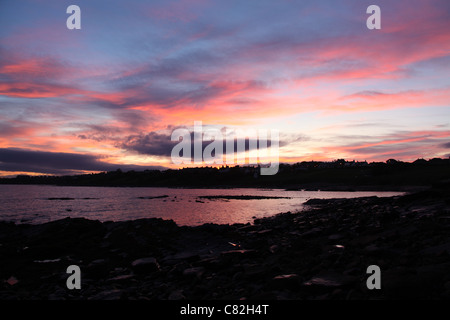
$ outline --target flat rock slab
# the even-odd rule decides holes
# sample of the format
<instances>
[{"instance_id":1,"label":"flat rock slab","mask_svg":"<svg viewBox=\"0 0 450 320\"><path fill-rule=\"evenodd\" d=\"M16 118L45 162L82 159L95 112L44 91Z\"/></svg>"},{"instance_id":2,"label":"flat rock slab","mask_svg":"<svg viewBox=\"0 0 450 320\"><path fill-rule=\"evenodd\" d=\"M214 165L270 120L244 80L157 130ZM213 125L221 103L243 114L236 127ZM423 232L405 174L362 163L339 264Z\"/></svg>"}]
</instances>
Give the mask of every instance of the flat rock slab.
<instances>
[{"instance_id":1,"label":"flat rock slab","mask_svg":"<svg viewBox=\"0 0 450 320\"><path fill-rule=\"evenodd\" d=\"M271 288L275 289L284 290L282 289L294 290L298 289L300 286L300 277L296 274L282 274L284 275L279 275L274 277L269 284Z\"/></svg>"},{"instance_id":2,"label":"flat rock slab","mask_svg":"<svg viewBox=\"0 0 450 320\"><path fill-rule=\"evenodd\" d=\"M188 268L183 271L183 275L189 277L196 277L199 279L200 279L205 271L205 268L201 267L191 267L193 268Z\"/></svg>"},{"instance_id":3,"label":"flat rock slab","mask_svg":"<svg viewBox=\"0 0 450 320\"><path fill-rule=\"evenodd\" d=\"M146 258L141 258L133 261L131 265L133 269L136 273L143 273L159 271L160 267L156 259L152 257L148 257Z\"/></svg>"},{"instance_id":4,"label":"flat rock slab","mask_svg":"<svg viewBox=\"0 0 450 320\"><path fill-rule=\"evenodd\" d=\"M107 290L100 292L93 296L88 299L89 300L119 300L122 298L123 294L121 290L114 289L116 290Z\"/></svg>"},{"instance_id":5,"label":"flat rock slab","mask_svg":"<svg viewBox=\"0 0 450 320\"><path fill-rule=\"evenodd\" d=\"M355 277L344 275L331 273L329 274L318 275L304 282L303 286L307 288L321 290L326 290L330 289L343 287L348 286L354 283L356 279Z\"/></svg>"},{"instance_id":6,"label":"flat rock slab","mask_svg":"<svg viewBox=\"0 0 450 320\"><path fill-rule=\"evenodd\" d=\"M239 250L232 250L221 252L221 255L224 256L230 256L251 255L257 253L257 251L255 250L249 250L241 249Z\"/></svg>"}]
</instances>

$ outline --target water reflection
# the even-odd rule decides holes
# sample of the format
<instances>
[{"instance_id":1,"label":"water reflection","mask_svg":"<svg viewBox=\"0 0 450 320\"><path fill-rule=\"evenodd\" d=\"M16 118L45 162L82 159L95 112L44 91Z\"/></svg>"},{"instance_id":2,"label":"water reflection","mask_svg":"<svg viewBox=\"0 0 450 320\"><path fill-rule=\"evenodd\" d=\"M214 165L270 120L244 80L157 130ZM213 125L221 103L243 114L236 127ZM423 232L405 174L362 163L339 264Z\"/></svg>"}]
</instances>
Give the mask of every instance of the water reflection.
<instances>
[{"instance_id":1,"label":"water reflection","mask_svg":"<svg viewBox=\"0 0 450 320\"><path fill-rule=\"evenodd\" d=\"M310 198L349 198L371 196L392 196L402 194L401 192L347 192L315 191L286 191L282 189L251 189L247 188L229 189L184 189L162 188L127 188L93 187L72 187L21 185L0 185L0 219L22 223L41 223L68 217L82 217L104 221L120 221L156 217L173 220L180 225L198 225L206 223L213 223L226 224L252 222L254 218L259 218L289 211L294 212L302 209L302 204Z\"/></svg>"}]
</instances>

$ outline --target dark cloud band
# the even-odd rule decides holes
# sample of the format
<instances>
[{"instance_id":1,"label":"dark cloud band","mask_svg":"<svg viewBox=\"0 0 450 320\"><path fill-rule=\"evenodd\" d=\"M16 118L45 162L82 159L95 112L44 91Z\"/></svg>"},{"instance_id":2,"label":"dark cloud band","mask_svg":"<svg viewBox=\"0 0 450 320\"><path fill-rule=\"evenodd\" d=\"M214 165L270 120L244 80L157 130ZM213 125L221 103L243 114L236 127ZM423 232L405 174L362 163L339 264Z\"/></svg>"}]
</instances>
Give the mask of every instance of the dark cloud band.
<instances>
[{"instance_id":1,"label":"dark cloud band","mask_svg":"<svg viewBox=\"0 0 450 320\"><path fill-rule=\"evenodd\" d=\"M0 148L0 170L5 171L11 171L34 172L48 174L70 174L79 171L113 171L119 168L124 171L135 170L150 170L154 169L161 170L166 168L158 166L149 166L127 165L109 163L101 161L99 157L93 155L69 153L63 153L36 151L24 149L8 148Z\"/></svg>"}]
</instances>

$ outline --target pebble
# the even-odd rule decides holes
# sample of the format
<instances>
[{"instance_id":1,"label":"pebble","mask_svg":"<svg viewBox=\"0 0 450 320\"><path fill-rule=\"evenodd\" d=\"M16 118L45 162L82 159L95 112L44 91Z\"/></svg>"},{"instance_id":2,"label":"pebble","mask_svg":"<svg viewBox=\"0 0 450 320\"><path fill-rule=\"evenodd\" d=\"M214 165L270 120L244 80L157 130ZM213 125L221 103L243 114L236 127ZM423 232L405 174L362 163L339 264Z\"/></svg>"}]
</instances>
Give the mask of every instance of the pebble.
<instances>
[{"instance_id":1,"label":"pebble","mask_svg":"<svg viewBox=\"0 0 450 320\"><path fill-rule=\"evenodd\" d=\"M203 267L193 267L191 268L186 269L183 271L183 275L189 277L195 277L199 279L200 279L205 271L205 268Z\"/></svg>"},{"instance_id":2,"label":"pebble","mask_svg":"<svg viewBox=\"0 0 450 320\"><path fill-rule=\"evenodd\" d=\"M282 275L278 275L274 277L271 281L270 286L275 289L282 289L297 290L300 286L300 277L296 274L284 274Z\"/></svg>"},{"instance_id":3,"label":"pebble","mask_svg":"<svg viewBox=\"0 0 450 320\"><path fill-rule=\"evenodd\" d=\"M13 276L12 276L8 278L5 282L11 286L13 286L19 282L20 281Z\"/></svg>"},{"instance_id":4,"label":"pebble","mask_svg":"<svg viewBox=\"0 0 450 320\"><path fill-rule=\"evenodd\" d=\"M168 300L182 300L186 299L184 295L183 294L183 290L176 290L172 292L171 292L169 296L168 295Z\"/></svg>"},{"instance_id":5,"label":"pebble","mask_svg":"<svg viewBox=\"0 0 450 320\"><path fill-rule=\"evenodd\" d=\"M87 299L90 300L118 300L122 298L123 292L120 290L115 289L113 290L108 290L102 291L96 294L89 298Z\"/></svg>"},{"instance_id":6,"label":"pebble","mask_svg":"<svg viewBox=\"0 0 450 320\"><path fill-rule=\"evenodd\" d=\"M149 257L145 258L142 258L135 260L131 263L131 265L133 269L136 273L145 273L159 271L160 267L157 261L154 257Z\"/></svg>"}]
</instances>

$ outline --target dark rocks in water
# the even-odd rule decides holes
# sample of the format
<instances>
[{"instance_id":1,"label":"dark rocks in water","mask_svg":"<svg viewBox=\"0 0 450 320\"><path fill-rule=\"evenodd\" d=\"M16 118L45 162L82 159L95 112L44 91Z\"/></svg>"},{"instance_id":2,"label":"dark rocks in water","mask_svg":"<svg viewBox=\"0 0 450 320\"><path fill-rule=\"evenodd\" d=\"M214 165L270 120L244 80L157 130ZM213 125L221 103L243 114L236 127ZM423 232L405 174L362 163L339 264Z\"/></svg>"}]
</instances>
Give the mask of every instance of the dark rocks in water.
<instances>
[{"instance_id":1,"label":"dark rocks in water","mask_svg":"<svg viewBox=\"0 0 450 320\"><path fill-rule=\"evenodd\" d=\"M199 196L198 198L202 199L215 200L219 199L234 200L252 200L273 199L291 199L291 197L271 196L262 196L242 195L212 195L208 196Z\"/></svg>"},{"instance_id":2,"label":"dark rocks in water","mask_svg":"<svg viewBox=\"0 0 450 320\"><path fill-rule=\"evenodd\" d=\"M137 273L149 273L157 271L161 270L160 269L160 267L157 261L154 257L148 257L146 258L142 258L135 260L131 263L132 269Z\"/></svg>"},{"instance_id":3,"label":"dark rocks in water","mask_svg":"<svg viewBox=\"0 0 450 320\"><path fill-rule=\"evenodd\" d=\"M137 198L139 199L158 199L170 197L167 195L162 195L160 196L150 196L145 197L143 196Z\"/></svg>"},{"instance_id":4,"label":"dark rocks in water","mask_svg":"<svg viewBox=\"0 0 450 320\"><path fill-rule=\"evenodd\" d=\"M313 198L314 199L310 199L303 203L306 205L317 206L334 204L332 205L339 205L347 203L352 201L354 199L342 198L333 198L329 199ZM358 198L358 201L364 202L366 203L380 198L373 196L371 197L362 197Z\"/></svg>"},{"instance_id":5,"label":"dark rocks in water","mask_svg":"<svg viewBox=\"0 0 450 320\"><path fill-rule=\"evenodd\" d=\"M80 198L64 197L51 197L46 199L47 200L51 200L55 201L57 200L62 201L75 200L79 199L80 200L97 200L100 198L96 198L86 197Z\"/></svg>"},{"instance_id":6,"label":"dark rocks in water","mask_svg":"<svg viewBox=\"0 0 450 320\"><path fill-rule=\"evenodd\" d=\"M313 198L315 199L310 199L303 203L306 205L319 205L328 204L330 202L329 199L319 199Z\"/></svg>"}]
</instances>

